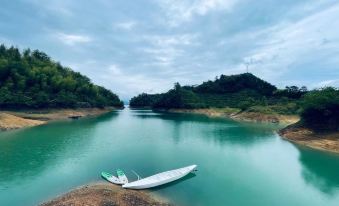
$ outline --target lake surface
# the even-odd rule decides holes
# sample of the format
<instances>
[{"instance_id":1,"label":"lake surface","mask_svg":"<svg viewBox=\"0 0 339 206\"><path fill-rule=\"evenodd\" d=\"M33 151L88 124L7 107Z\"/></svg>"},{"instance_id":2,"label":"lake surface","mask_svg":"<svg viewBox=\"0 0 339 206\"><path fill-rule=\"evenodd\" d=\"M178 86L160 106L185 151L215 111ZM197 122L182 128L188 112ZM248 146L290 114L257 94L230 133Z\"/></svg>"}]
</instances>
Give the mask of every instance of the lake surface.
<instances>
[{"instance_id":1,"label":"lake surface","mask_svg":"<svg viewBox=\"0 0 339 206\"><path fill-rule=\"evenodd\" d=\"M324 206L339 205L339 156L296 146L279 138L275 131L280 127L268 124L240 123L231 120L210 118L198 115L155 113L145 110L132 110L127 109L98 117L58 122L31 128L0 133L0 205L8 206L23 205L35 205L65 192L75 187L92 182L101 181L100 175L101 171L113 171L118 168L123 168L130 179L137 179L130 170L134 170L143 177L156 173L193 164L198 164L198 172L180 181L151 190L151 193L162 196L179 205L290 205L318 205Z\"/></svg>"}]
</instances>

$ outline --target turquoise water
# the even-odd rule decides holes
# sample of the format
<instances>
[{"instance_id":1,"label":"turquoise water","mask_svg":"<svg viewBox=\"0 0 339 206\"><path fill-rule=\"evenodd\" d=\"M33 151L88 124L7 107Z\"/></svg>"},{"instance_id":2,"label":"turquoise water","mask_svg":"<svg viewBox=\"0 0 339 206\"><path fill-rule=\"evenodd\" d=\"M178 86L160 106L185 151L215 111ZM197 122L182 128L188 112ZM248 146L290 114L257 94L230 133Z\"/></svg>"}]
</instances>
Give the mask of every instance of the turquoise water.
<instances>
[{"instance_id":1,"label":"turquoise water","mask_svg":"<svg viewBox=\"0 0 339 206\"><path fill-rule=\"evenodd\" d=\"M0 205L35 205L65 192L75 187L92 182L101 181L100 175L101 171L113 171L118 168L123 168L127 176L132 180L137 178L130 170L134 170L143 177L156 173L193 164L198 164L198 172L180 181L151 190L152 194L160 195L179 205L323 205L339 205L339 156L299 147L279 138L275 131L279 127L267 124L240 123L230 120L209 118L204 116L184 114L163 114L145 110L132 110L127 109L94 118L58 122L31 128L0 133Z\"/></svg>"}]
</instances>

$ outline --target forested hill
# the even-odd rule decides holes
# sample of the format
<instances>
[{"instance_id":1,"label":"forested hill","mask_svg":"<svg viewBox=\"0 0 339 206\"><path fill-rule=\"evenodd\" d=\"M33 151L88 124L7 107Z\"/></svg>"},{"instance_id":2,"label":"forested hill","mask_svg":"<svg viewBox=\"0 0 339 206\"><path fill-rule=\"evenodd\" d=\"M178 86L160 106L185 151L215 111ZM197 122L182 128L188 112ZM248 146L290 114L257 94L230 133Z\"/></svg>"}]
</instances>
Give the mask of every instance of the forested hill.
<instances>
[{"instance_id":1,"label":"forested hill","mask_svg":"<svg viewBox=\"0 0 339 206\"><path fill-rule=\"evenodd\" d=\"M201 93L212 93L217 94L230 93L239 92L246 89L254 90L255 91L262 95L270 95L274 94L272 93L278 89L269 83L257 77L250 73L243 73L245 74L226 76L227 75L222 75L214 81L207 81L202 84L192 88L194 92Z\"/></svg>"},{"instance_id":2,"label":"forested hill","mask_svg":"<svg viewBox=\"0 0 339 206\"><path fill-rule=\"evenodd\" d=\"M124 105L117 95L108 90L103 87L95 85L91 82L89 78L62 65L54 61L46 54L40 51L27 49L21 53L18 48L13 47L7 48L3 45L0 45L0 108L56 108L99 107L111 106L120 107Z\"/></svg>"},{"instance_id":3,"label":"forested hill","mask_svg":"<svg viewBox=\"0 0 339 206\"><path fill-rule=\"evenodd\" d=\"M257 77L250 73L245 73L231 76L222 75L213 81L208 81L196 86L182 86L177 83L174 88L165 93L156 95L142 94L132 98L130 102L130 106L135 107L171 108L186 108L225 107L232 107L244 110L250 107L255 106L275 105L275 109L281 109L287 111L280 111L283 113L289 112L294 113L297 109L296 100L300 99L301 96L306 93L307 89L305 87L299 88L295 86L287 87L284 89L278 89L271 84Z\"/></svg>"}]
</instances>

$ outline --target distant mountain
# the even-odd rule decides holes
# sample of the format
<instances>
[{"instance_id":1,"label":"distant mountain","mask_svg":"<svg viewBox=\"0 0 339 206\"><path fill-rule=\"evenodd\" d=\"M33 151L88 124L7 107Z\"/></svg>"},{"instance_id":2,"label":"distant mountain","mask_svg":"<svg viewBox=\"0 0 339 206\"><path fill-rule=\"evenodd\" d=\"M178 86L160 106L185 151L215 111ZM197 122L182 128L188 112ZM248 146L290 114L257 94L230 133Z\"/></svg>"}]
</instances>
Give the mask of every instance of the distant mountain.
<instances>
[{"instance_id":1,"label":"distant mountain","mask_svg":"<svg viewBox=\"0 0 339 206\"><path fill-rule=\"evenodd\" d=\"M103 107L107 106L122 107L123 103L116 94L103 87L95 85L91 82L89 78L62 65L54 61L46 54L40 51L27 49L21 53L17 48L13 47L7 48L3 45L0 46L0 108L65 108L88 107Z\"/></svg>"}]
</instances>

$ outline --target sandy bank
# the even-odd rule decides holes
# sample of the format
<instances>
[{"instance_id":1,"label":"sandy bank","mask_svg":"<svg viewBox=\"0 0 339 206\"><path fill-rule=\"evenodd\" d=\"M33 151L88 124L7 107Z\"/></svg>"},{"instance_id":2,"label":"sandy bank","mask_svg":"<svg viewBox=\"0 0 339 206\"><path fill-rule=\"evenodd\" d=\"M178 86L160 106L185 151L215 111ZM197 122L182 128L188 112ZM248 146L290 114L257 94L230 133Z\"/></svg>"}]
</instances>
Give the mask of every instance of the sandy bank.
<instances>
[{"instance_id":1,"label":"sandy bank","mask_svg":"<svg viewBox=\"0 0 339 206\"><path fill-rule=\"evenodd\" d=\"M171 109L167 111L171 112L184 113L188 113L203 114L212 117L224 117L229 118L240 121L257 122L282 123L285 124L290 124L295 123L299 121L299 117L296 115L287 115L271 114L267 114L255 112L241 112L240 109L230 108L210 108L208 109Z\"/></svg>"},{"instance_id":2,"label":"sandy bank","mask_svg":"<svg viewBox=\"0 0 339 206\"><path fill-rule=\"evenodd\" d=\"M40 125L45 123L45 121L36 120L28 119L23 118L19 117L6 113L0 112L0 130L7 130L16 129L24 127Z\"/></svg>"},{"instance_id":3,"label":"sandy bank","mask_svg":"<svg viewBox=\"0 0 339 206\"><path fill-rule=\"evenodd\" d=\"M257 122L266 122L273 123L292 124L297 122L300 120L299 116L295 115L289 115L271 114L267 114L255 112L248 112L244 111L246 112L241 112L237 114L231 116L232 119L244 121Z\"/></svg>"},{"instance_id":4,"label":"sandy bank","mask_svg":"<svg viewBox=\"0 0 339 206\"><path fill-rule=\"evenodd\" d=\"M294 125L290 125L283 129L279 131L280 136L289 141L315 149L326 151L337 153L339 153L339 132L328 132L318 133L311 130L299 124L292 124Z\"/></svg>"},{"instance_id":5,"label":"sandy bank","mask_svg":"<svg viewBox=\"0 0 339 206\"><path fill-rule=\"evenodd\" d=\"M42 204L41 206L67 206L65 205L80 206L88 205L95 206L152 206L168 206L169 204L161 201L152 196L148 193L144 191L138 191L122 189L121 187L108 183L98 183L90 185L84 186L71 191L57 198Z\"/></svg>"},{"instance_id":6,"label":"sandy bank","mask_svg":"<svg viewBox=\"0 0 339 206\"><path fill-rule=\"evenodd\" d=\"M66 119L73 118L77 119L78 118L89 116L96 116L115 110L114 108L110 107L101 109L97 108L92 108L70 109L46 109L36 110L14 111L0 111L0 130L8 130L39 125L46 123L49 121Z\"/></svg>"}]
</instances>

